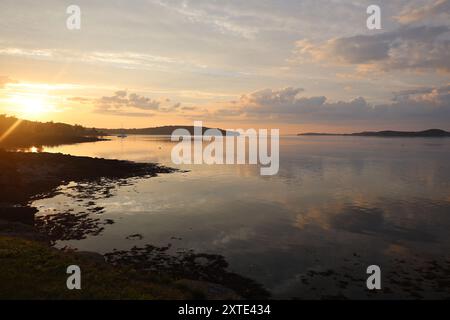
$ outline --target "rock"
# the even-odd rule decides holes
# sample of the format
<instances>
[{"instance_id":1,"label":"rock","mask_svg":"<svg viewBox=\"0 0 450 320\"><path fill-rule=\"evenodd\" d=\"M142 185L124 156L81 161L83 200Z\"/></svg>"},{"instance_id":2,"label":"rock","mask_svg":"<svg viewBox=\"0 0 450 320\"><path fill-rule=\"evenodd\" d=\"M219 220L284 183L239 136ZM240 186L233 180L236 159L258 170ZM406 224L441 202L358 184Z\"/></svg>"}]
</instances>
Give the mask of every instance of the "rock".
<instances>
[{"instance_id":1,"label":"rock","mask_svg":"<svg viewBox=\"0 0 450 320\"><path fill-rule=\"evenodd\" d=\"M29 225L34 225L34 214L39 211L35 207L22 206L0 205L0 219L2 220L14 222L18 222Z\"/></svg>"},{"instance_id":2,"label":"rock","mask_svg":"<svg viewBox=\"0 0 450 320\"><path fill-rule=\"evenodd\" d=\"M95 252L85 251L77 251L76 253L77 255L85 257L93 261L100 263L106 263L103 255Z\"/></svg>"},{"instance_id":3,"label":"rock","mask_svg":"<svg viewBox=\"0 0 450 320\"><path fill-rule=\"evenodd\" d=\"M242 298L232 290L221 285L204 281L200 281L185 279L181 279L176 282L176 284L183 286L191 290L198 292L207 300L242 300Z\"/></svg>"}]
</instances>

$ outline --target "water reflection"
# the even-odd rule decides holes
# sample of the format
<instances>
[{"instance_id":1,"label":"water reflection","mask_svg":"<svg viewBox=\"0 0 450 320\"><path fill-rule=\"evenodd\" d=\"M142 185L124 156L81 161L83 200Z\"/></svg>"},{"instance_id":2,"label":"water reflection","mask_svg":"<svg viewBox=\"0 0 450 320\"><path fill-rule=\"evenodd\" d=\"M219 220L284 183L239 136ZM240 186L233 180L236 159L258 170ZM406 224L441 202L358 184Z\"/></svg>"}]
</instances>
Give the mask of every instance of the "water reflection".
<instances>
[{"instance_id":1,"label":"water reflection","mask_svg":"<svg viewBox=\"0 0 450 320\"><path fill-rule=\"evenodd\" d=\"M96 201L112 197L115 189L119 186L129 185L128 181L123 179L116 181L104 179L97 183L92 182L78 183L72 182L66 185L58 187L55 193L57 195L52 198L54 206L41 206L38 214L35 218L34 224L37 230L51 242L55 244L60 241L79 240L85 239L89 236L97 236L101 234L107 225L113 224L114 220L102 217L105 208L96 205ZM66 198L70 198L73 200L68 202Z\"/></svg>"},{"instance_id":2,"label":"water reflection","mask_svg":"<svg viewBox=\"0 0 450 320\"><path fill-rule=\"evenodd\" d=\"M39 153L44 151L44 147L40 146L34 146L30 147L20 148L15 148L13 149L14 151L23 152Z\"/></svg>"},{"instance_id":3,"label":"water reflection","mask_svg":"<svg viewBox=\"0 0 450 320\"><path fill-rule=\"evenodd\" d=\"M98 214L76 206L78 199L94 202L93 208L100 207L102 221L107 218L116 223L104 225L102 232L87 235L83 240L60 238L57 246L68 246L105 253L114 249L127 250L134 246L143 247L147 245L164 246L170 242L174 249L191 249L225 256L232 270L261 282L277 297L321 298L330 297L370 298L365 288L366 267L371 264L379 264L393 284L380 294L386 297L450 297L448 290L439 288L437 281L448 281L446 258L450 259L450 215L450 139L389 139L350 137L285 137L280 140L280 171L277 176L261 177L257 165L183 166L179 168L190 170L148 179L136 179L132 183L117 187L108 197L97 197L95 193L83 195L83 188L62 192L54 198L39 200L34 204L40 208L40 216L45 216L48 208L64 213L69 205L76 213L87 212L86 218L99 218ZM109 158L157 162L171 167L170 152L173 143L166 137L131 136L125 139L47 148L43 151ZM437 265L434 279L424 279L418 270L431 268L432 260Z\"/></svg>"}]
</instances>

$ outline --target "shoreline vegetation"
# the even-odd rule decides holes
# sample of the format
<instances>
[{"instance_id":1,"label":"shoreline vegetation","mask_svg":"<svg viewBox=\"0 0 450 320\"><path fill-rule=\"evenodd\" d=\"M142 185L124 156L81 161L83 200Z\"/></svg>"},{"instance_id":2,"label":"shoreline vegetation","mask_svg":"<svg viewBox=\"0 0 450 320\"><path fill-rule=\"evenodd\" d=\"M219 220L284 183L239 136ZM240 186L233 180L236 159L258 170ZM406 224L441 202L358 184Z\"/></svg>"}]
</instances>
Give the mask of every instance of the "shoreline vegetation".
<instances>
[{"instance_id":1,"label":"shoreline vegetation","mask_svg":"<svg viewBox=\"0 0 450 320\"><path fill-rule=\"evenodd\" d=\"M77 216L69 212L56 213L54 219L40 219L35 216L37 209L30 206L31 201L57 194L57 187L71 183L83 185L90 184L108 190L133 178L148 178L165 173L173 173L175 169L153 164L46 153L34 153L11 151L25 147L98 141L103 139L100 131L66 124L23 121L12 117L0 116L0 234L0 298L8 299L266 299L271 296L260 284L227 270L229 266L222 256L198 253L188 250L175 256L167 252L170 246L160 248L149 245L143 248L133 248L128 251L115 251L103 255L91 252L80 252L70 249L59 250L53 247L54 241L68 235L80 240L87 234L98 234L103 230L98 219L89 218L88 214ZM80 265L83 273L82 290L67 290L66 285L66 268L73 264ZM106 220L101 225L115 223ZM87 188L87 197L92 196Z\"/></svg>"},{"instance_id":2,"label":"shoreline vegetation","mask_svg":"<svg viewBox=\"0 0 450 320\"><path fill-rule=\"evenodd\" d=\"M177 129L186 129L193 137L196 127L190 126L176 125L178 126L169 126L155 127L143 128L121 129L98 129L99 132L105 135L125 134L128 135L171 135ZM240 135L234 131L230 131L218 128L213 128L220 131L222 135L233 135L231 136ZM202 135L205 135L207 130L213 129L206 127L201 127L202 131Z\"/></svg>"},{"instance_id":3,"label":"shoreline vegetation","mask_svg":"<svg viewBox=\"0 0 450 320\"><path fill-rule=\"evenodd\" d=\"M0 115L0 148L20 148L57 145L87 142L93 142L107 140L102 136L106 135L94 128L89 129L78 125L70 125L62 123L47 122L47 123L24 120L4 115Z\"/></svg>"}]
</instances>

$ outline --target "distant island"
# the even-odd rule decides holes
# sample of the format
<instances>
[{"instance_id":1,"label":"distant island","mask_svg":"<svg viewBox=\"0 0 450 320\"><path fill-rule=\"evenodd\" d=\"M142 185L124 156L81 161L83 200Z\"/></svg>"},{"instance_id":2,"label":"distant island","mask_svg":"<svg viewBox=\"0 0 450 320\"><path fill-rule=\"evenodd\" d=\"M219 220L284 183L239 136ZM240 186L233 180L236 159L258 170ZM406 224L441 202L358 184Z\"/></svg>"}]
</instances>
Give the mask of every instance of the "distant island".
<instances>
[{"instance_id":1,"label":"distant island","mask_svg":"<svg viewBox=\"0 0 450 320\"><path fill-rule=\"evenodd\" d=\"M96 129L106 135L116 135L120 134L133 135L171 135L175 129L185 129L189 131L191 135L194 135L194 131L195 127L193 126L162 126L160 127L137 128L127 129ZM228 134L234 135L238 135L238 132L228 131L216 128L224 135ZM202 127L202 135L207 130L212 128Z\"/></svg>"},{"instance_id":2,"label":"distant island","mask_svg":"<svg viewBox=\"0 0 450 320\"><path fill-rule=\"evenodd\" d=\"M428 129L430 130L418 131L417 132L411 131L392 131L392 130L372 132L369 131L365 132L354 133L348 134L322 133L301 133L297 136L352 136L375 137L450 137L450 132L444 130L438 129Z\"/></svg>"}]
</instances>

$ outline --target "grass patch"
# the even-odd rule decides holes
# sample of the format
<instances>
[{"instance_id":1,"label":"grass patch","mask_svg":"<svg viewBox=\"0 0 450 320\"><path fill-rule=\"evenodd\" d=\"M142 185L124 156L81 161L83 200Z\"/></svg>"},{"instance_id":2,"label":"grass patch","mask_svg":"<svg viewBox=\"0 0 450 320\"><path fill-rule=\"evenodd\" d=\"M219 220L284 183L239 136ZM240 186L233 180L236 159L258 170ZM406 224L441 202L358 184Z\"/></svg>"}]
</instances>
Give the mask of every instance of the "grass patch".
<instances>
[{"instance_id":1,"label":"grass patch","mask_svg":"<svg viewBox=\"0 0 450 320\"><path fill-rule=\"evenodd\" d=\"M0 236L0 299L188 299L197 298L197 294L185 287L175 284L170 278L152 277L147 274L140 273L132 269L113 267L101 261L78 253L62 252L39 242L9 237ZM66 286L67 277L66 270L69 265L78 265L81 269L81 290L68 290Z\"/></svg>"}]
</instances>

